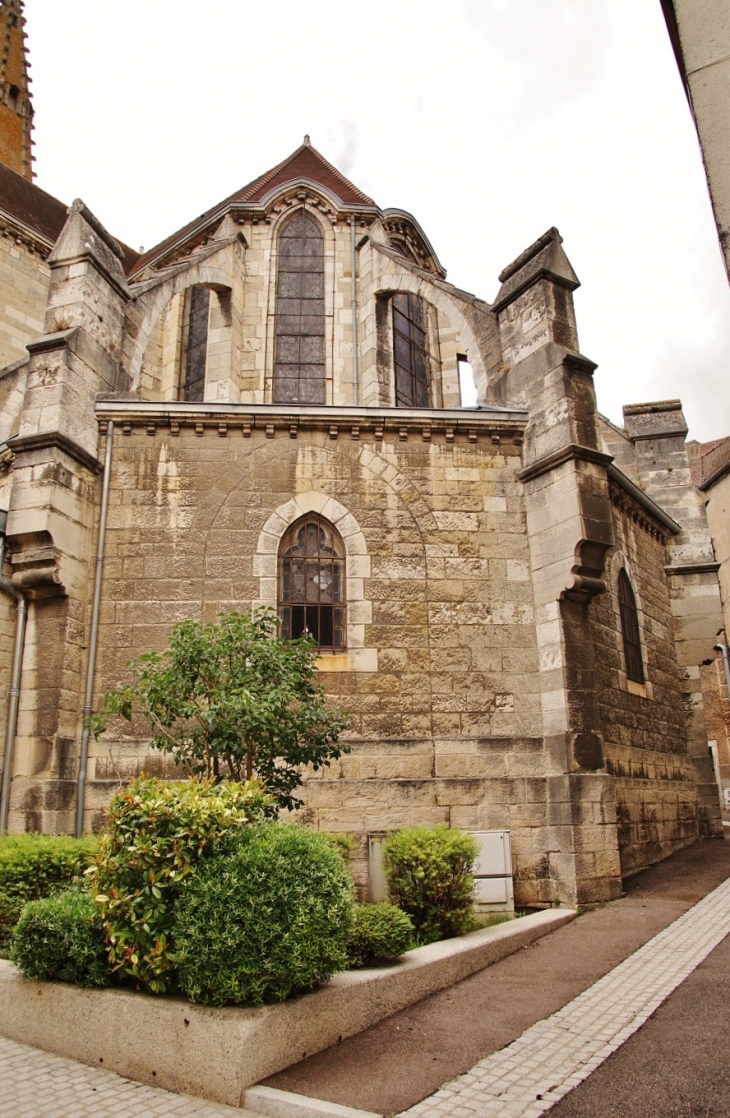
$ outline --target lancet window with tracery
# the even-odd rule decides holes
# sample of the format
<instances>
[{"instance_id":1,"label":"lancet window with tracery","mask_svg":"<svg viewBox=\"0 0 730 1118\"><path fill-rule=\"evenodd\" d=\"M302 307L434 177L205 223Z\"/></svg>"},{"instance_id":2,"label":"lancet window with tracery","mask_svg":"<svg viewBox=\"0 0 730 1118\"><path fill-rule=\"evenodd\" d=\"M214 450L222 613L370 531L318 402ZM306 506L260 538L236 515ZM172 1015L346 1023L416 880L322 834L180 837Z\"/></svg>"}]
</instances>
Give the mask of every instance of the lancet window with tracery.
<instances>
[{"instance_id":1,"label":"lancet window with tracery","mask_svg":"<svg viewBox=\"0 0 730 1118\"><path fill-rule=\"evenodd\" d=\"M325 320L324 297L324 239L318 224L305 213L300 213L286 223L280 234L276 305L273 403L325 404Z\"/></svg>"},{"instance_id":2,"label":"lancet window with tracery","mask_svg":"<svg viewBox=\"0 0 730 1118\"><path fill-rule=\"evenodd\" d=\"M621 569L618 576L618 595L621 625L625 656L626 674L628 679L641 684L645 683L645 676L642 652L638 613L634 591L625 570Z\"/></svg>"},{"instance_id":3,"label":"lancet window with tracery","mask_svg":"<svg viewBox=\"0 0 730 1118\"><path fill-rule=\"evenodd\" d=\"M282 624L283 639L295 639L307 633L311 634L320 649L327 651L343 651L346 646L345 562L343 542L332 525L325 519L311 513L299 520L287 530L280 544L278 567L278 609Z\"/></svg>"}]
</instances>

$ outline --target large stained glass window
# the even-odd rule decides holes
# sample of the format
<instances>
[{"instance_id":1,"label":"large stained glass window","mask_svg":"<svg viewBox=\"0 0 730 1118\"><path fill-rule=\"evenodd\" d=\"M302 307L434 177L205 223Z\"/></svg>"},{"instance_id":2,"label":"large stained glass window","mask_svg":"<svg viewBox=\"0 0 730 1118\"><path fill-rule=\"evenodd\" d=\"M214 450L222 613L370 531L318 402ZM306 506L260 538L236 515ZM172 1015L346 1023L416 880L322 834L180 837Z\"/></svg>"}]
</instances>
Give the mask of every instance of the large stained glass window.
<instances>
[{"instance_id":1,"label":"large stained glass window","mask_svg":"<svg viewBox=\"0 0 730 1118\"><path fill-rule=\"evenodd\" d=\"M306 633L310 633L321 650L343 651L346 643L345 567L344 548L340 537L331 524L315 514L309 514L296 522L287 531L282 539L279 552L278 593L278 605L284 639L295 639Z\"/></svg>"},{"instance_id":2,"label":"large stained glass window","mask_svg":"<svg viewBox=\"0 0 730 1118\"><path fill-rule=\"evenodd\" d=\"M393 323L393 341L396 406L416 408L429 407L429 362L426 315L424 302L420 297L407 293L398 293L392 297Z\"/></svg>"},{"instance_id":3,"label":"large stained glass window","mask_svg":"<svg viewBox=\"0 0 730 1118\"><path fill-rule=\"evenodd\" d=\"M316 222L304 213L299 213L286 224L280 233L276 307L273 403L325 404L324 243L322 232Z\"/></svg>"}]
</instances>

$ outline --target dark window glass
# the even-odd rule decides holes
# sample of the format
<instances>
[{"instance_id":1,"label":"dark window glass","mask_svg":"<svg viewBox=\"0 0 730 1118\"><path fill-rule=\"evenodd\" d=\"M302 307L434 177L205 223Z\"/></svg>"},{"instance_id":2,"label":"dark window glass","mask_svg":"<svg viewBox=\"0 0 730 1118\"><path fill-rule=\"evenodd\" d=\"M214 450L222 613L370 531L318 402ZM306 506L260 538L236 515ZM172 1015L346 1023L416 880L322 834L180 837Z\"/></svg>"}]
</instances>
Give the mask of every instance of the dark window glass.
<instances>
[{"instance_id":1,"label":"dark window glass","mask_svg":"<svg viewBox=\"0 0 730 1118\"><path fill-rule=\"evenodd\" d=\"M278 403L325 404L325 327L324 304L324 240L318 225L304 213L299 213L283 227L279 240L279 259L277 283L275 363L274 371L273 402Z\"/></svg>"},{"instance_id":2,"label":"dark window glass","mask_svg":"<svg viewBox=\"0 0 730 1118\"><path fill-rule=\"evenodd\" d=\"M393 296L393 342L395 385L395 405L405 407L429 407L429 364L425 308L422 298L410 294L400 293Z\"/></svg>"},{"instance_id":3,"label":"dark window glass","mask_svg":"<svg viewBox=\"0 0 730 1118\"><path fill-rule=\"evenodd\" d=\"M202 402L204 398L208 335L208 328L210 293L208 288L194 287L190 290L187 325L187 341L185 357L185 375L182 394L183 399L190 402Z\"/></svg>"},{"instance_id":4,"label":"dark window glass","mask_svg":"<svg viewBox=\"0 0 730 1118\"><path fill-rule=\"evenodd\" d=\"M645 679L638 618L635 596L626 572L622 569L619 573L618 584L618 593L622 633L625 653L626 670L627 678L639 683L644 683Z\"/></svg>"},{"instance_id":5,"label":"dark window glass","mask_svg":"<svg viewBox=\"0 0 730 1118\"><path fill-rule=\"evenodd\" d=\"M320 650L342 651L345 647L345 562L342 541L332 526L325 520L311 513L298 521L288 529L282 540L279 552L279 612L282 622L282 635L284 639L295 639L306 633L312 634Z\"/></svg>"}]
</instances>

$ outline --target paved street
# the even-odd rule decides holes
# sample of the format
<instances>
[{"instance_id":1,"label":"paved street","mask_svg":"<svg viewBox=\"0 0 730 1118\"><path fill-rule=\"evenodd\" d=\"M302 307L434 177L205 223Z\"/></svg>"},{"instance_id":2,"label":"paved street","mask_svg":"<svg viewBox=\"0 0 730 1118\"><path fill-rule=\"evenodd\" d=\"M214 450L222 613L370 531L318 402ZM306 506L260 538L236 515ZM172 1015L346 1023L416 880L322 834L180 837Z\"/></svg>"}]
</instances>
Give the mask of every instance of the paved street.
<instances>
[{"instance_id":1,"label":"paved street","mask_svg":"<svg viewBox=\"0 0 730 1118\"><path fill-rule=\"evenodd\" d=\"M513 1043L480 1062L469 1071L405 1113L412 1118L536 1118L584 1080L646 1022L652 1014L730 932L730 879L718 888L598 982L554 1014L533 1026Z\"/></svg>"},{"instance_id":2,"label":"paved street","mask_svg":"<svg viewBox=\"0 0 730 1118\"><path fill-rule=\"evenodd\" d=\"M727 1032L730 1001L730 940L728 936L651 1017L649 1021L584 1082L549 1111L549 1118L712 1118L726 1118L730 1112L730 1037Z\"/></svg>"}]
</instances>

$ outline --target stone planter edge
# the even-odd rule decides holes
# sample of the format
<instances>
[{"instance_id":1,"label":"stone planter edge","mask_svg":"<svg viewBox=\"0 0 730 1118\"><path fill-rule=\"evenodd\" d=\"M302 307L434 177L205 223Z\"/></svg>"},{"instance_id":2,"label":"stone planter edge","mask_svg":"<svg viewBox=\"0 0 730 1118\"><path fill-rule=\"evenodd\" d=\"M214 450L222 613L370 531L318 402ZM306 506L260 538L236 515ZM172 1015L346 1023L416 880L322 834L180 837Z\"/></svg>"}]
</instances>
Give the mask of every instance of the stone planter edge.
<instances>
[{"instance_id":1,"label":"stone planter edge","mask_svg":"<svg viewBox=\"0 0 730 1118\"><path fill-rule=\"evenodd\" d=\"M418 1001L461 980L516 951L576 917L573 909L551 909L414 950L393 966L344 972L335 976L321 989L283 1003L253 1009L231 1008L216 1009L193 1004L182 998L155 997L124 989L86 990L59 983L34 983L25 979L11 963L0 959L0 1035L90 1065L110 1070L135 1081L236 1106L245 1105L245 1090L261 1080L376 1023Z\"/></svg>"}]
</instances>

